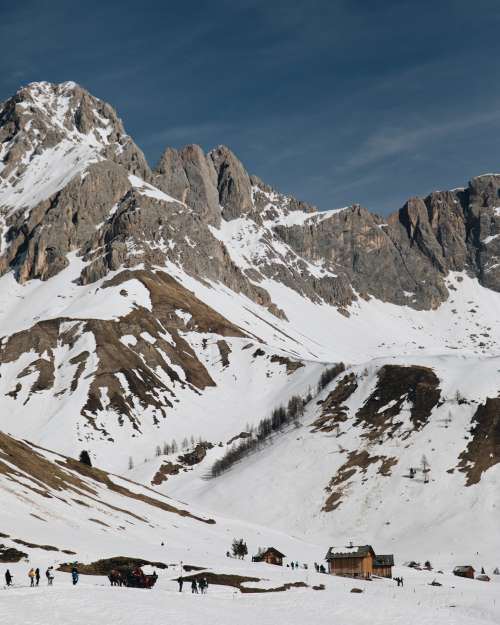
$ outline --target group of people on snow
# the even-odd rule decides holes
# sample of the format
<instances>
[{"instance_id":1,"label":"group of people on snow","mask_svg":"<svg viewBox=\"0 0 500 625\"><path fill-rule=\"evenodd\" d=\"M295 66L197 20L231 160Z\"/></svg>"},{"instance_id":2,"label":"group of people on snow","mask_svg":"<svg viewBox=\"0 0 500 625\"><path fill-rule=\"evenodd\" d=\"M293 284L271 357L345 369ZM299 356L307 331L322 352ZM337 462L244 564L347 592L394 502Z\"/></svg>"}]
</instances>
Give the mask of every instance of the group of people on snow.
<instances>
[{"instance_id":1,"label":"group of people on snow","mask_svg":"<svg viewBox=\"0 0 500 625\"><path fill-rule=\"evenodd\" d=\"M38 586L41 578L40 568L31 568L28 572L28 578L30 582L30 587ZM49 586L53 585L54 576L53 571L53 567L51 566L46 569L45 575ZM8 568L5 573L5 578L6 586L12 586L13 582L13 576Z\"/></svg>"},{"instance_id":2,"label":"group of people on snow","mask_svg":"<svg viewBox=\"0 0 500 625\"><path fill-rule=\"evenodd\" d=\"M205 576L197 579L193 578L191 581L191 592L194 594L206 594L208 587L208 582ZM179 592L183 591L184 578L181 576L177 579L179 587Z\"/></svg>"}]
</instances>

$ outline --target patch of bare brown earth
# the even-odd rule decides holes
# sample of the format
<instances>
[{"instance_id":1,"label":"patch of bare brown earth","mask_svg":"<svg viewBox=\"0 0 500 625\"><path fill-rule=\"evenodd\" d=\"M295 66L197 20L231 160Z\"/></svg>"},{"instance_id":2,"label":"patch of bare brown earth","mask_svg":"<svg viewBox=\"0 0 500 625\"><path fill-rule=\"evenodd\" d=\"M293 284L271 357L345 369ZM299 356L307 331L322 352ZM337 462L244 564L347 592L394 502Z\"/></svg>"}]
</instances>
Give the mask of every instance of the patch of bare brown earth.
<instances>
[{"instance_id":1,"label":"patch of bare brown earth","mask_svg":"<svg viewBox=\"0 0 500 625\"><path fill-rule=\"evenodd\" d=\"M471 431L472 439L467 446L466 450L460 454L459 459L458 469L465 473L467 480L465 485L469 486L480 482L482 473L500 462L500 398L487 398L485 403L479 406L473 417Z\"/></svg>"},{"instance_id":2,"label":"patch of bare brown earth","mask_svg":"<svg viewBox=\"0 0 500 625\"><path fill-rule=\"evenodd\" d=\"M398 418L404 405L407 401L410 405L410 419L413 430L420 430L428 421L432 411L439 401L441 393L438 378L432 369L420 366L384 365L377 373L378 381L375 389L361 408L356 413L357 420L355 426L361 425L367 432L363 435L371 440L377 440L385 434L391 437L398 433L401 437L406 438L410 435L412 431L400 432L403 422Z\"/></svg>"},{"instance_id":3,"label":"patch of bare brown earth","mask_svg":"<svg viewBox=\"0 0 500 625\"><path fill-rule=\"evenodd\" d=\"M338 470L335 476L330 482L325 490L329 493L323 507L324 511L329 512L335 510L342 502L342 498L346 493L351 478L355 476L358 472L365 475L369 466L373 464L380 463L378 474L386 477L390 476L390 469L398 462L397 458L380 455L371 456L367 450L349 452L348 459Z\"/></svg>"},{"instance_id":4,"label":"patch of bare brown earth","mask_svg":"<svg viewBox=\"0 0 500 625\"><path fill-rule=\"evenodd\" d=\"M161 569L165 569L169 566L162 562L154 562L143 559L119 556L103 559L87 564L76 562L79 573L85 575L106 576L110 574L112 570L133 569L137 567L147 566L146 565ZM60 565L57 570L64 572L70 572L75 564L74 561L70 563L65 563Z\"/></svg>"},{"instance_id":5,"label":"patch of bare brown earth","mask_svg":"<svg viewBox=\"0 0 500 625\"><path fill-rule=\"evenodd\" d=\"M321 414L312 424L314 432L320 431L329 432L336 428L339 424L346 421L348 417L347 407L343 404L356 390L358 386L358 382L354 373L349 373L338 382L333 391L331 391L322 403L322 409Z\"/></svg>"},{"instance_id":6,"label":"patch of bare brown earth","mask_svg":"<svg viewBox=\"0 0 500 625\"><path fill-rule=\"evenodd\" d=\"M280 586L272 588L246 587L244 583L255 583L263 581L261 578L237 575L221 574L208 571L189 576L183 578L185 582L205 578L209 585L219 585L237 588L240 592L245 594L254 593L259 593L282 592L294 588L308 588L307 584L303 582L286 583Z\"/></svg>"}]
</instances>

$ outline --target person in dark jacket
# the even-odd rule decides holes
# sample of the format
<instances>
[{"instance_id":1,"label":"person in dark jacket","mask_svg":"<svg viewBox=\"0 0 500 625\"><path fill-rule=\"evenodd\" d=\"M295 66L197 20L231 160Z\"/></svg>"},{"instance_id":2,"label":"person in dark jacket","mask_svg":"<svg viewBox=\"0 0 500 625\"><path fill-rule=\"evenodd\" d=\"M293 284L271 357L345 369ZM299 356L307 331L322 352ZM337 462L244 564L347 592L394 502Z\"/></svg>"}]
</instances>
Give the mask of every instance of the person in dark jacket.
<instances>
[{"instance_id":1,"label":"person in dark jacket","mask_svg":"<svg viewBox=\"0 0 500 625\"><path fill-rule=\"evenodd\" d=\"M178 581L179 587L179 592L182 592L184 580L182 576L180 576L177 581Z\"/></svg>"},{"instance_id":2,"label":"person in dark jacket","mask_svg":"<svg viewBox=\"0 0 500 625\"><path fill-rule=\"evenodd\" d=\"M36 568L35 572L36 586L39 586L40 578L40 572L39 568Z\"/></svg>"},{"instance_id":3,"label":"person in dark jacket","mask_svg":"<svg viewBox=\"0 0 500 625\"><path fill-rule=\"evenodd\" d=\"M47 580L48 585L52 585L54 577L52 571L52 567L48 567L45 573Z\"/></svg>"},{"instance_id":4,"label":"person in dark jacket","mask_svg":"<svg viewBox=\"0 0 500 625\"><path fill-rule=\"evenodd\" d=\"M196 581L196 579L193 579L191 585L191 589L193 594L198 594L198 589Z\"/></svg>"},{"instance_id":5,"label":"person in dark jacket","mask_svg":"<svg viewBox=\"0 0 500 625\"><path fill-rule=\"evenodd\" d=\"M12 582L12 576L8 568L5 574L6 585L9 586L11 586Z\"/></svg>"},{"instance_id":6,"label":"person in dark jacket","mask_svg":"<svg viewBox=\"0 0 500 625\"><path fill-rule=\"evenodd\" d=\"M73 585L76 585L78 582L79 578L79 574L77 569L76 566L73 566L71 573L72 577L72 581Z\"/></svg>"}]
</instances>

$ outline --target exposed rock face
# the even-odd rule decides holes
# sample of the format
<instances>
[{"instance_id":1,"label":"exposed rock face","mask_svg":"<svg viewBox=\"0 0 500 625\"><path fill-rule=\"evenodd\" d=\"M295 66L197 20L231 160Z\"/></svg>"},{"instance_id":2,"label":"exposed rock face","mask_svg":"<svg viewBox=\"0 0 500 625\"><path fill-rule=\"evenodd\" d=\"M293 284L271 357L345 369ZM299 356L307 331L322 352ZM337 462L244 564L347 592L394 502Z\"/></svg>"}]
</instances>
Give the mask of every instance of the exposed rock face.
<instances>
[{"instance_id":1,"label":"exposed rock face","mask_svg":"<svg viewBox=\"0 0 500 625\"><path fill-rule=\"evenodd\" d=\"M397 433L404 438L408 436L410 431L404 432L400 429L403 423L394 419L400 415L404 404L409 403L411 429L420 430L428 421L433 410L440 398L441 393L438 378L432 369L419 366L383 365L377 373L378 381L377 386L357 413L357 424L361 424L366 431L365 437L373 440L385 435L393 436Z\"/></svg>"},{"instance_id":2,"label":"exposed rock face","mask_svg":"<svg viewBox=\"0 0 500 625\"><path fill-rule=\"evenodd\" d=\"M219 198L219 202L222 208L222 218L229 221L253 210L252 194L250 177L244 169L242 164L228 148L224 146L220 146L209 153L209 157L213 163L217 174L217 186Z\"/></svg>"},{"instance_id":3,"label":"exposed rock face","mask_svg":"<svg viewBox=\"0 0 500 625\"><path fill-rule=\"evenodd\" d=\"M484 404L480 405L473 417L470 431L472 438L467 447L460 455L458 469L467 475L467 486L479 483L482 473L500 462L500 398L487 398Z\"/></svg>"},{"instance_id":4,"label":"exposed rock face","mask_svg":"<svg viewBox=\"0 0 500 625\"><path fill-rule=\"evenodd\" d=\"M205 155L200 147L196 145L190 145L178 151L168 148L163 155L158 166L154 180L156 186L191 207L196 215L206 224L218 226L220 222L220 212L217 185L217 174L211 161Z\"/></svg>"},{"instance_id":5,"label":"exposed rock face","mask_svg":"<svg viewBox=\"0 0 500 625\"><path fill-rule=\"evenodd\" d=\"M82 282L89 282L123 266L164 264L167 259L182 265L192 276L222 283L283 316L259 283L272 278L314 301L333 304L345 312L358 295L422 309L437 308L448 296L445 280L448 271L468 271L489 288L500 290L500 198L500 176L488 175L472 179L467 189L433 193L423 200L415 197L385 220L358 206L320 213L308 205L278 193L248 173L230 149L220 146L206 154L196 144L177 150L167 148L153 174L112 108L74 84L33 83L5 102L0 111L0 209L3 244L0 259L0 273L15 269L19 281L51 278L68 265L68 252L76 252L92 263L82 273ZM227 232L236 240L251 237L253 248L244 263L234 260ZM62 159L62 171L47 183L46 168Z\"/></svg>"}]
</instances>

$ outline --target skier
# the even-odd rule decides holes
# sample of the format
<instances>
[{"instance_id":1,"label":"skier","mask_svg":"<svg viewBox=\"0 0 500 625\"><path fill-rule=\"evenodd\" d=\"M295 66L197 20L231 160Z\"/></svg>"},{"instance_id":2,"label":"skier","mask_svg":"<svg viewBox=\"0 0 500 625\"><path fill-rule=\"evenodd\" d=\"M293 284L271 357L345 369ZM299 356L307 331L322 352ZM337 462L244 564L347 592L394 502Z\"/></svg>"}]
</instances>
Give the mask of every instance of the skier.
<instances>
[{"instance_id":1,"label":"skier","mask_svg":"<svg viewBox=\"0 0 500 625\"><path fill-rule=\"evenodd\" d=\"M182 578L184 577L180 576L177 581L178 581L179 587L179 592L182 592L184 579Z\"/></svg>"},{"instance_id":2,"label":"skier","mask_svg":"<svg viewBox=\"0 0 500 625\"><path fill-rule=\"evenodd\" d=\"M31 568L28 573L28 576L30 580L30 587L34 587L35 573L34 569L32 568Z\"/></svg>"},{"instance_id":3,"label":"skier","mask_svg":"<svg viewBox=\"0 0 500 625\"><path fill-rule=\"evenodd\" d=\"M292 560L291 567L293 571L295 567L295 565L293 561Z\"/></svg>"},{"instance_id":4,"label":"skier","mask_svg":"<svg viewBox=\"0 0 500 625\"><path fill-rule=\"evenodd\" d=\"M5 574L6 585L9 586L12 584L12 576L8 568Z\"/></svg>"},{"instance_id":5,"label":"skier","mask_svg":"<svg viewBox=\"0 0 500 625\"><path fill-rule=\"evenodd\" d=\"M71 573L72 577L72 581L73 585L76 585L78 583L79 577L79 575L76 566L73 566Z\"/></svg>"},{"instance_id":6,"label":"skier","mask_svg":"<svg viewBox=\"0 0 500 625\"><path fill-rule=\"evenodd\" d=\"M38 567L35 571L36 586L39 586L40 576L40 571Z\"/></svg>"},{"instance_id":7,"label":"skier","mask_svg":"<svg viewBox=\"0 0 500 625\"><path fill-rule=\"evenodd\" d=\"M208 582L206 578L202 578L200 581L200 589L202 594L206 594L206 593L208 586Z\"/></svg>"},{"instance_id":8,"label":"skier","mask_svg":"<svg viewBox=\"0 0 500 625\"><path fill-rule=\"evenodd\" d=\"M196 581L196 579L193 579L191 585L191 589L193 594L198 594L198 589Z\"/></svg>"}]
</instances>

